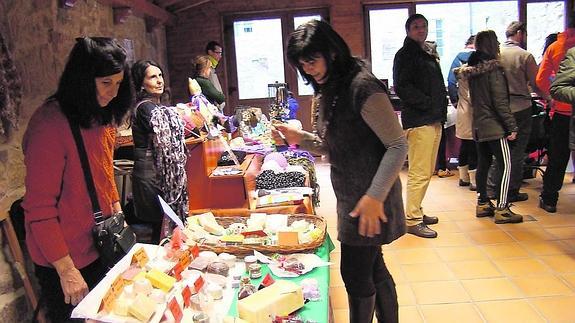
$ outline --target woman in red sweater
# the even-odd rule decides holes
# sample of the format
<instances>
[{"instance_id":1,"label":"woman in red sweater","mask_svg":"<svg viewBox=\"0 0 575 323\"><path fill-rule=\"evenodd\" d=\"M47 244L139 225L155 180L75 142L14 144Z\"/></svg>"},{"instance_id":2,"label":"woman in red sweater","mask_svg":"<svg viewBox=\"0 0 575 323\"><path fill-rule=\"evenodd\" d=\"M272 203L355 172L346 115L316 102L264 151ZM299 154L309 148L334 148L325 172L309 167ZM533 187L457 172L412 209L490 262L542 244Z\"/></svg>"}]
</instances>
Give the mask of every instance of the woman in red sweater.
<instances>
[{"instance_id":1,"label":"woman in red sweater","mask_svg":"<svg viewBox=\"0 0 575 323\"><path fill-rule=\"evenodd\" d=\"M35 266L35 271L41 287L42 298L46 305L51 322L69 322L72 309L105 274L106 269L99 261L99 255L93 244L91 230L95 223L85 180L77 149L68 121L79 123L100 205L105 216L121 211L118 195L115 184L112 164L115 135L115 126L120 124L132 104L132 93L125 51L115 40L107 38L77 38L59 82L57 92L47 99L45 103L37 109L31 118L24 136L22 145L26 168L24 207L26 228L26 244Z\"/></svg>"}]
</instances>

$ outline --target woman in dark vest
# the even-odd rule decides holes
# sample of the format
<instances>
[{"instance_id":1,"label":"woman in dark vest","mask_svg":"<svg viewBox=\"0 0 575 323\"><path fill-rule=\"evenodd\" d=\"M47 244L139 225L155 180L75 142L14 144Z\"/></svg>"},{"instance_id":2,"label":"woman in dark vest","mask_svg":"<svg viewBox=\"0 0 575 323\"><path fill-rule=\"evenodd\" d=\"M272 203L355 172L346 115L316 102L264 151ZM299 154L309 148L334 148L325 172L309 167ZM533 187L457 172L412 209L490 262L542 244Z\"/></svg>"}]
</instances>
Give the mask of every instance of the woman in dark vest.
<instances>
[{"instance_id":1,"label":"woman in dark vest","mask_svg":"<svg viewBox=\"0 0 575 323\"><path fill-rule=\"evenodd\" d=\"M327 22L313 20L298 27L288 41L287 56L290 62L314 88L314 134L279 124L273 132L274 140L278 143L282 142L280 131L289 144L299 144L301 148L329 156L331 167L331 181L337 198L338 238L341 244L341 273L348 295L350 315L350 322L372 322L374 309L379 322L398 322L397 296L394 282L383 260L381 245L390 243L405 233L405 220L399 175L407 153L407 143L397 117L389 100L386 88L367 68L363 61L352 56L347 45Z\"/></svg>"}]
</instances>

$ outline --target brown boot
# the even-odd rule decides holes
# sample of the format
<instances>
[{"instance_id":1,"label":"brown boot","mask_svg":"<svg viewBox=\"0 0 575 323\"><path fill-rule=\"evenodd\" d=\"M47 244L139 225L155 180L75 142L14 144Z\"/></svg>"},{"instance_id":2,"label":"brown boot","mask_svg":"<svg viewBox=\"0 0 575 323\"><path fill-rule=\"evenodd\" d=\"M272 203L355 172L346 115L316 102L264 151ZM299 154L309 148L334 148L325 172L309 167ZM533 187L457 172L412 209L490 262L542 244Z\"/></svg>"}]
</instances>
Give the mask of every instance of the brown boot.
<instances>
[{"instance_id":1,"label":"brown boot","mask_svg":"<svg viewBox=\"0 0 575 323\"><path fill-rule=\"evenodd\" d=\"M515 213L510 210L508 205L507 207L503 208L496 208L495 211L495 223L497 224L514 223L518 223L523 222L523 216Z\"/></svg>"},{"instance_id":2,"label":"brown boot","mask_svg":"<svg viewBox=\"0 0 575 323\"><path fill-rule=\"evenodd\" d=\"M486 201L488 202L478 202L477 206L476 207L476 217L480 218L483 217L490 217L494 216L495 212L495 208L491 201Z\"/></svg>"}]
</instances>

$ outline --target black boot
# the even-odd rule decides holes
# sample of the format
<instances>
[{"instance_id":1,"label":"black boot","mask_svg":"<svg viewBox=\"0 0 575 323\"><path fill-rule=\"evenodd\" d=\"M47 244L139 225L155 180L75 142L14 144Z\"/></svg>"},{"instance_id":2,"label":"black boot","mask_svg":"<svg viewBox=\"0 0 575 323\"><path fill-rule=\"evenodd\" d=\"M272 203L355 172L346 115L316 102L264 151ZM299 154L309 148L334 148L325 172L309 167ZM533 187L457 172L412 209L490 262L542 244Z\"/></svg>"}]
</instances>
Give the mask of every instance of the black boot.
<instances>
[{"instance_id":1,"label":"black boot","mask_svg":"<svg viewBox=\"0 0 575 323\"><path fill-rule=\"evenodd\" d=\"M393 279L389 279L379 283L375 286L376 288L376 296L375 311L377 319L379 323L398 323L398 303L396 290L395 285Z\"/></svg>"},{"instance_id":2,"label":"black boot","mask_svg":"<svg viewBox=\"0 0 575 323\"><path fill-rule=\"evenodd\" d=\"M348 294L349 314L349 323L372 323L373 319L376 295L375 294L371 296L367 297L356 297Z\"/></svg>"}]
</instances>

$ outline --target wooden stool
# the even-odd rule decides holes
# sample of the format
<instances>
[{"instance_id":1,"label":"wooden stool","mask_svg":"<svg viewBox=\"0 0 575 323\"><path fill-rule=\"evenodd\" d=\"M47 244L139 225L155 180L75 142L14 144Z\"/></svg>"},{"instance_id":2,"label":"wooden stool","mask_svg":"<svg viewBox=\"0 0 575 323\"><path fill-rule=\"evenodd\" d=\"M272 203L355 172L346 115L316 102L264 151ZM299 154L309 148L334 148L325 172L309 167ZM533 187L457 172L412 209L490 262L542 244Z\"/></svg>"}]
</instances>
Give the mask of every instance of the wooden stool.
<instances>
[{"instance_id":1,"label":"wooden stool","mask_svg":"<svg viewBox=\"0 0 575 323\"><path fill-rule=\"evenodd\" d=\"M10 205L14 200L6 198L0 202L0 220L2 224L2 231L5 237L14 260L14 266L20 277L23 282L27 299L32 309L36 309L38 303L38 299L31 283L30 279L26 270L24 257L15 231L12 224L9 214ZM40 310L37 317L37 322L44 323L48 321L45 318L42 310Z\"/></svg>"}]
</instances>

